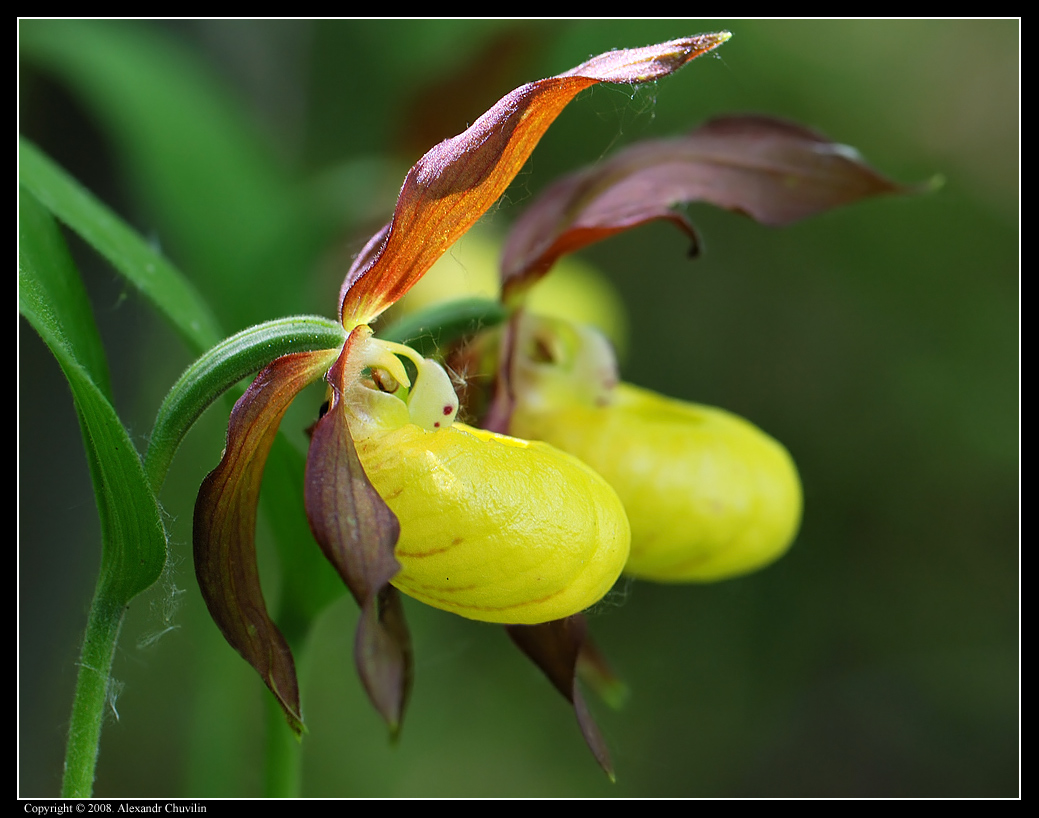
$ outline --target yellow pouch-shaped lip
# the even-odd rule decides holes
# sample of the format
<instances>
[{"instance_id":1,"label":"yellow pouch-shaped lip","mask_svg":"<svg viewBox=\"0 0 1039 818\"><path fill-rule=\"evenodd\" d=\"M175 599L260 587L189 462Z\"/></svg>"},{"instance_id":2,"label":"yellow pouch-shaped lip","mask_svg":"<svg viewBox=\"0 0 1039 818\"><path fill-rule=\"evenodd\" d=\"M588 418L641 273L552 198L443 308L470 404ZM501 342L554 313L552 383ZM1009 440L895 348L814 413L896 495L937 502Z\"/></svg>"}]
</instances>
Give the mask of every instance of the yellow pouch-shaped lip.
<instances>
[{"instance_id":1,"label":"yellow pouch-shaped lip","mask_svg":"<svg viewBox=\"0 0 1039 818\"><path fill-rule=\"evenodd\" d=\"M802 509L801 485L794 463L784 447L752 424L724 410L670 399L627 384L618 384L607 406L591 406L575 402L554 408L518 405L509 430L514 434L550 442L581 458L609 481L623 501L632 529L632 547L625 574L666 582L716 580L749 572L774 561L788 549L799 527Z\"/></svg>"},{"instance_id":2,"label":"yellow pouch-shaped lip","mask_svg":"<svg viewBox=\"0 0 1039 818\"><path fill-rule=\"evenodd\" d=\"M624 509L614 490L598 474L577 459L549 445L499 435L458 424L431 432L410 423L393 430L375 429L356 440L357 452L370 481L401 522L401 534L394 553L403 568L391 582L405 593L428 604L471 619L510 624L535 624L569 616L597 603L616 581L628 557L630 532Z\"/></svg>"}]
</instances>

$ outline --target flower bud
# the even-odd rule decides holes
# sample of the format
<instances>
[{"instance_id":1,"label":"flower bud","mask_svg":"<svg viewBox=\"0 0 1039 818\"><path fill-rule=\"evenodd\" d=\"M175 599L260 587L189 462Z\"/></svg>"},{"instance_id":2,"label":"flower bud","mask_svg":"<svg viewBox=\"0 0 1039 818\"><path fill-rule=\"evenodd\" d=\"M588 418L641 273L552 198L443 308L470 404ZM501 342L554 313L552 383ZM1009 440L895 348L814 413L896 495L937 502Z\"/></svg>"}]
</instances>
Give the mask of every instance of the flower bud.
<instances>
[{"instance_id":1,"label":"flower bud","mask_svg":"<svg viewBox=\"0 0 1039 818\"><path fill-rule=\"evenodd\" d=\"M575 455L604 476L622 498L631 526L633 544L625 572L637 577L667 582L716 580L746 573L772 562L786 551L798 530L803 498L795 465L784 447L752 424L724 410L670 399L631 385L610 383L608 349L587 329L526 315L520 323L513 374L516 404L509 432L527 438L546 441Z\"/></svg>"}]
</instances>

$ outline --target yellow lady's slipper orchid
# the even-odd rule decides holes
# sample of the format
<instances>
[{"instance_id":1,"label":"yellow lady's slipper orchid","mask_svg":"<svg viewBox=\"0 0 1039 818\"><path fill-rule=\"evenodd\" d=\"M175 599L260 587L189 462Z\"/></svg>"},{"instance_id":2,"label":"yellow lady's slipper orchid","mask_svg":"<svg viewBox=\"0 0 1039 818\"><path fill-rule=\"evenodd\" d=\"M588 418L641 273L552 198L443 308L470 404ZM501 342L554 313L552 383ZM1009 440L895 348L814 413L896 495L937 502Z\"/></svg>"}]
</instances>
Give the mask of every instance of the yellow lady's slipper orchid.
<instances>
[{"instance_id":1,"label":"yellow lady's slipper orchid","mask_svg":"<svg viewBox=\"0 0 1039 818\"><path fill-rule=\"evenodd\" d=\"M520 321L513 375L517 398L509 429L516 435L549 442L579 457L605 477L622 498L632 530L632 548L625 572L640 578L668 582L717 580L753 571L780 557L792 543L801 518L802 494L796 467L785 448L752 424L724 410L675 400L616 380L612 354L604 339L592 329L525 313Z\"/></svg>"},{"instance_id":2,"label":"yellow lady's slipper orchid","mask_svg":"<svg viewBox=\"0 0 1039 818\"><path fill-rule=\"evenodd\" d=\"M405 346L367 337L356 354L370 375L353 383L344 398L356 451L368 479L402 525L394 554L401 567L390 583L414 598L468 618L510 624L537 624L570 616L599 601L619 577L627 559L630 534L625 512L615 492L603 478L578 459L542 442L530 442L453 422L459 404L444 369ZM406 358L418 371L414 384L400 361Z\"/></svg>"},{"instance_id":3,"label":"yellow lady's slipper orchid","mask_svg":"<svg viewBox=\"0 0 1039 818\"><path fill-rule=\"evenodd\" d=\"M305 507L313 535L362 608L354 648L359 674L375 706L394 729L401 719L411 679L411 647L397 588L431 605L474 619L505 623L513 639L572 704L585 737L603 768L610 770L608 753L575 683L577 667L591 660L580 611L602 598L623 568L636 575L666 580L715 579L754 569L783 553L796 532L802 503L797 473L784 449L753 426L719 410L680 404L617 383L613 354L603 337L558 319L536 319L528 313L530 288L562 255L653 219L673 222L696 243L695 230L674 204L698 199L747 213L768 224L782 224L866 196L900 190L841 147L797 125L756 116L716 119L680 139L634 146L545 190L509 235L502 262L502 301L514 314L499 341L467 348L480 368L495 368L492 395L476 412L485 431L454 423L459 404L445 370L408 347L373 337L373 321L404 296L505 191L556 116L582 90L601 82L638 83L665 77L730 38L725 31L600 55L565 73L523 86L506 95L463 133L432 148L406 175L391 221L367 243L345 276L337 310L346 338L339 348L283 355L263 369L232 411L224 454L200 489L193 522L196 574L209 611L229 642L262 676L297 731L302 730L298 687L290 647L267 613L258 576L254 539L257 502L265 461L287 405L307 385L324 377L329 397L312 432L305 475Z\"/></svg>"},{"instance_id":4,"label":"yellow lady's slipper orchid","mask_svg":"<svg viewBox=\"0 0 1039 818\"><path fill-rule=\"evenodd\" d=\"M505 191L553 120L580 91L601 82L637 84L666 76L730 38L726 31L596 56L564 74L524 85L503 98L461 134L432 148L407 174L391 220L358 255L341 285L338 313L347 337L341 348L283 355L263 369L232 411L222 460L203 482L194 512L194 550L197 576L206 605L228 641L261 674L296 731L302 731L298 686L290 647L268 614L259 582L254 541L257 503L264 466L279 424L290 402L306 385L324 377L330 390L324 411L312 430L305 477L305 509L315 538L362 608L354 649L359 673L372 701L394 730L400 723L411 679L411 648L396 587L434 606L472 618L534 627L578 613L601 598L617 578L627 558L629 531L623 507L612 488L588 466L551 446L453 425L458 404L444 369L404 346L373 338L371 323L405 294ZM556 650L555 684L573 701L583 732L604 767L610 767L605 749L572 684L576 651ZM581 645L581 627L552 627L568 644ZM535 639L524 650L537 655L544 641Z\"/></svg>"},{"instance_id":5,"label":"yellow lady's slipper orchid","mask_svg":"<svg viewBox=\"0 0 1039 818\"><path fill-rule=\"evenodd\" d=\"M501 266L502 300L521 312L502 339L497 385L487 416L489 427L547 441L576 455L605 476L623 500L633 532L627 574L660 581L715 580L748 572L775 560L789 547L799 527L802 505L800 481L791 457L780 444L747 422L722 410L675 401L618 382L614 355L603 336L563 320L537 315L531 288L566 254L647 222L663 220L678 226L692 242L691 255L699 253L697 231L675 204L700 200L743 213L767 225L783 225L865 197L905 191L866 165L852 148L834 143L807 128L775 118L751 115L718 117L679 138L638 143L593 166L564 177L546 189L514 225L504 249Z\"/></svg>"},{"instance_id":6,"label":"yellow lady's slipper orchid","mask_svg":"<svg viewBox=\"0 0 1039 818\"><path fill-rule=\"evenodd\" d=\"M355 439L359 457L370 480L403 525L394 553L402 568L391 583L415 599L468 618L512 624L535 624L570 616L597 602L614 584L626 562L630 533L623 506L608 482L581 461L549 445L491 433L460 424L433 433L411 424ZM537 509L535 514L520 513L525 509Z\"/></svg>"}]
</instances>

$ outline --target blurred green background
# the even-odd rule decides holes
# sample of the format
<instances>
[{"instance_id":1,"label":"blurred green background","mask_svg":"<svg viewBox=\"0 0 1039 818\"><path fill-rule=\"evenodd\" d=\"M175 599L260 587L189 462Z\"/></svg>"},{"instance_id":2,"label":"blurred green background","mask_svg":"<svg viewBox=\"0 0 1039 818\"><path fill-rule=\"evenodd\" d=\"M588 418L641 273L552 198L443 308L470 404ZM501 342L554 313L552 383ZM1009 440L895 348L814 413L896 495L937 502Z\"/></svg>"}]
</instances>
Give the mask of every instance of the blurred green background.
<instances>
[{"instance_id":1,"label":"blurred green background","mask_svg":"<svg viewBox=\"0 0 1039 818\"><path fill-rule=\"evenodd\" d=\"M213 303L228 332L294 311L330 315L350 256L386 218L407 167L432 144L465 128L493 101L522 82L566 70L593 54L728 27L734 39L671 78L641 89L597 87L570 105L486 223L502 234L528 199L555 177L640 138L672 135L720 112L762 112L794 119L858 148L879 170L904 183L946 178L937 194L866 202L778 231L702 205L690 208L707 249L691 262L683 236L661 224L620 236L582 254L614 282L631 312L632 340L625 378L678 397L725 407L754 421L786 444L799 464L807 497L803 530L789 555L762 573L716 585L672 587L623 582L590 615L594 636L632 688L620 713L592 703L614 755L619 782L608 783L584 746L569 707L497 629L407 602L417 655L417 681L400 742L394 747L360 687L350 658L356 609L345 597L322 616L300 672L308 734L302 746L304 796L1013 796L1019 789L1019 23L1015 21L820 22L802 21L426 21L94 23L21 22L20 125L25 134L167 253ZM130 607L115 663L117 697L104 730L95 793L100 796L224 796L260 794L266 689L208 621L191 568L190 523L194 494L222 448L227 409L210 410L182 448L161 498L173 535L169 575ZM33 331L21 322L19 364L19 792L24 796L57 795L79 644L98 565L99 530L74 412L60 371ZM70 236L109 353L118 410L142 449L162 395L193 356L107 265ZM320 394L287 420L297 436L315 413Z\"/></svg>"}]
</instances>

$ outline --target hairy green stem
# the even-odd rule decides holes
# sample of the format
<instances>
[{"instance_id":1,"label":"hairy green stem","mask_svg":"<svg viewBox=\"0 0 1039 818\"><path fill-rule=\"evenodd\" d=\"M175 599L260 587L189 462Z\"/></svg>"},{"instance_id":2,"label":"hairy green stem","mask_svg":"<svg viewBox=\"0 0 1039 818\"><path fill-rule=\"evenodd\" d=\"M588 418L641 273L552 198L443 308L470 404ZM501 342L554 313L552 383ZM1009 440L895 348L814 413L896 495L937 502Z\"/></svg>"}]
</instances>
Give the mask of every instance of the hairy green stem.
<instances>
[{"instance_id":1,"label":"hairy green stem","mask_svg":"<svg viewBox=\"0 0 1039 818\"><path fill-rule=\"evenodd\" d=\"M67 798L88 797L92 794L102 722L110 703L110 674L116 645L125 610L125 606L114 606L107 602L105 590L100 583L91 606L79 662L79 668L73 702L61 795Z\"/></svg>"}]
</instances>

